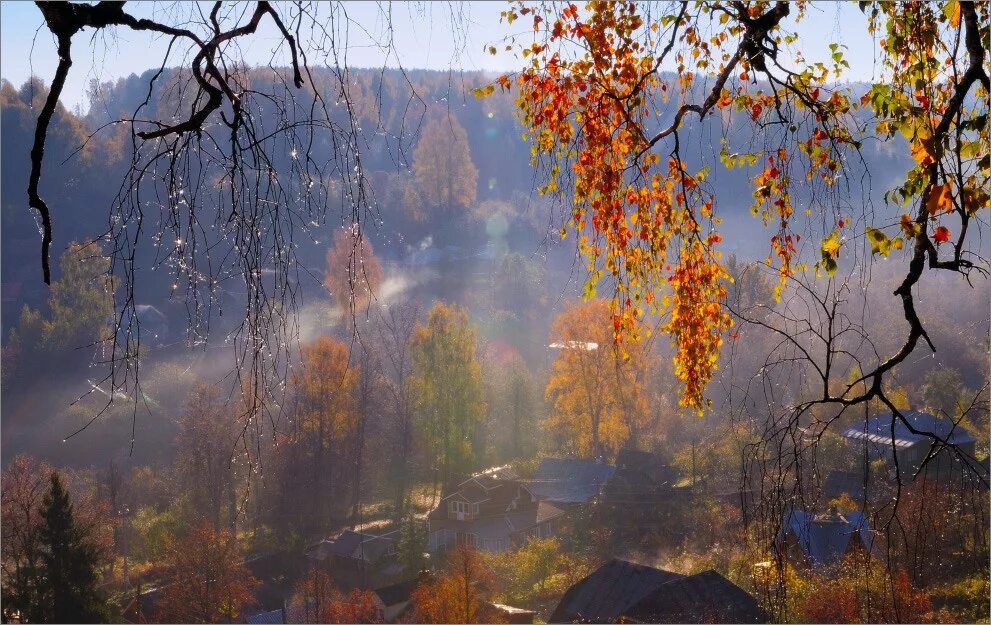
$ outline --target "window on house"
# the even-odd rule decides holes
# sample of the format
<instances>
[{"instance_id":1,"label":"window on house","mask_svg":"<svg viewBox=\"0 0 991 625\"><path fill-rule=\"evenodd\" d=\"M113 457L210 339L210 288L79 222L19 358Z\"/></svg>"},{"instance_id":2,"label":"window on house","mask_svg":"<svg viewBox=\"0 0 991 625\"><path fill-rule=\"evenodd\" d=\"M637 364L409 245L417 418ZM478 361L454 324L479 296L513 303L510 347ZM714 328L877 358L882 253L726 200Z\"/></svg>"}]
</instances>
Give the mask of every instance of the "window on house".
<instances>
[{"instance_id":1,"label":"window on house","mask_svg":"<svg viewBox=\"0 0 991 625\"><path fill-rule=\"evenodd\" d=\"M452 501L450 504L450 510L453 515L456 515L460 513L465 515L469 515L470 505L469 503L458 501Z\"/></svg>"},{"instance_id":2,"label":"window on house","mask_svg":"<svg viewBox=\"0 0 991 625\"><path fill-rule=\"evenodd\" d=\"M477 535L472 533L462 532L457 532L456 537L456 544L461 545L476 546L477 542Z\"/></svg>"}]
</instances>

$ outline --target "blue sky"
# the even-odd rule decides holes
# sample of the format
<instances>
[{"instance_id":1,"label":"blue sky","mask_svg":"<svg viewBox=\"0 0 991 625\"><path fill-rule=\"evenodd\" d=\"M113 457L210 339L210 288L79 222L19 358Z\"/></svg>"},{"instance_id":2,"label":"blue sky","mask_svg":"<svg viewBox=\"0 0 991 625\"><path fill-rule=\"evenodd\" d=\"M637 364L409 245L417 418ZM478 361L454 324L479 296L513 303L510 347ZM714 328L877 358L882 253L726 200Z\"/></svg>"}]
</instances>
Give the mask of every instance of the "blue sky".
<instances>
[{"instance_id":1,"label":"blue sky","mask_svg":"<svg viewBox=\"0 0 991 625\"><path fill-rule=\"evenodd\" d=\"M517 63L508 52L491 56L483 50L490 43L498 44L511 35L527 35L523 19L512 26L499 23L499 13L507 7L507 2L488 2L392 4L372 2L344 2L339 5L347 18L336 22L348 24L345 43L338 44L350 67L397 66L397 55L405 68L484 70L502 72L514 69ZM86 105L85 91L91 79L112 80L159 66L168 43L163 37L121 29L115 33L103 32L94 38L91 30L75 37L73 63L63 99L68 106ZM866 31L865 21L855 2L840 3L822 2L810 6L806 20L797 26L802 53L808 61L828 58L828 43L835 41L845 43L851 67L848 80L870 80L875 74L874 45ZM32 73L49 82L57 64L55 43L44 28L40 11L31 2L0 2L0 76L20 86ZM127 6L134 14L166 20L184 19L201 9L194 3L134 3ZM249 63L267 63L279 39L273 28L266 26L255 37L244 41L243 54ZM392 11L394 54L375 43L385 39L385 11ZM170 66L182 61L174 55ZM330 11L331 5L322 5L321 10Z\"/></svg>"}]
</instances>

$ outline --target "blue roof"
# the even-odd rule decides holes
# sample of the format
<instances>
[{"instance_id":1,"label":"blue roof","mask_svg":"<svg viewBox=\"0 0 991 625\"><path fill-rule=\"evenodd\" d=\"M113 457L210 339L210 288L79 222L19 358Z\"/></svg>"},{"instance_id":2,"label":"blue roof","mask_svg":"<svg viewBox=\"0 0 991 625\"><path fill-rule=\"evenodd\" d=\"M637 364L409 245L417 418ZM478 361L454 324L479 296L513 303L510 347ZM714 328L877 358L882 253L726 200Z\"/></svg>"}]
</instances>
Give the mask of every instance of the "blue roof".
<instances>
[{"instance_id":1,"label":"blue roof","mask_svg":"<svg viewBox=\"0 0 991 625\"><path fill-rule=\"evenodd\" d=\"M803 552L814 564L827 566L838 562L847 551L852 537L856 534L868 550L872 549L872 538L869 527L862 513L853 512L842 515L816 517L816 515L798 510L793 510L786 517L782 532L785 536L790 533L795 536Z\"/></svg>"},{"instance_id":2,"label":"blue roof","mask_svg":"<svg viewBox=\"0 0 991 625\"><path fill-rule=\"evenodd\" d=\"M850 427L843 432L843 437L859 440L867 440L871 443L892 445L892 424L894 421L894 445L901 448L910 447L922 442L933 442L933 435L952 444L962 444L975 442L975 438L963 428L949 420L938 418L930 414L912 411L902 411L904 418L918 433L911 432L904 421L894 417L893 413L882 414Z\"/></svg>"},{"instance_id":3,"label":"blue roof","mask_svg":"<svg viewBox=\"0 0 991 625\"><path fill-rule=\"evenodd\" d=\"M558 503L585 503L599 494L603 486L609 481L616 469L614 466L580 459L546 458L541 461L533 478L527 485L529 491L539 498Z\"/></svg>"}]
</instances>

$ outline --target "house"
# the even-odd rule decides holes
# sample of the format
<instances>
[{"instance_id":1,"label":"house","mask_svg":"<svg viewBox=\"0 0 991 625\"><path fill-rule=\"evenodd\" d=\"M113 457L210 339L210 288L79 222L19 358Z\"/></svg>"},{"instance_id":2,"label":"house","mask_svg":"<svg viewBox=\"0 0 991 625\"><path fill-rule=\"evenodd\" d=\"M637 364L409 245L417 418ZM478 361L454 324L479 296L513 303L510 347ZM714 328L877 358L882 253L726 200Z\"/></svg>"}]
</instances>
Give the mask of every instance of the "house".
<instances>
[{"instance_id":1,"label":"house","mask_svg":"<svg viewBox=\"0 0 991 625\"><path fill-rule=\"evenodd\" d=\"M758 623L766 622L766 616L752 596L713 570L690 576L616 559L606 563L590 575L569 588L548 621L554 623L580 622L587 623L634 622L647 623L707 623L711 622Z\"/></svg>"},{"instance_id":2,"label":"house","mask_svg":"<svg viewBox=\"0 0 991 625\"><path fill-rule=\"evenodd\" d=\"M603 488L601 496L602 508L602 522L614 528L628 528L637 532L656 529L671 517L673 511L681 509L687 504L691 494L690 489L675 487L679 480L678 472L651 453L624 447L619 453L616 462L616 469Z\"/></svg>"},{"instance_id":3,"label":"house","mask_svg":"<svg viewBox=\"0 0 991 625\"><path fill-rule=\"evenodd\" d=\"M779 547L794 561L802 561L814 567L828 567L840 562L845 555L861 548L870 552L875 549L875 540L863 514L859 512L840 514L833 508L828 513L817 515L799 510L792 510L786 516L778 539Z\"/></svg>"},{"instance_id":4,"label":"house","mask_svg":"<svg viewBox=\"0 0 991 625\"><path fill-rule=\"evenodd\" d=\"M664 583L637 603L623 615L623 622L650 623L767 623L768 618L753 596L715 571L710 570Z\"/></svg>"},{"instance_id":5,"label":"house","mask_svg":"<svg viewBox=\"0 0 991 625\"><path fill-rule=\"evenodd\" d=\"M340 589L345 591L355 588L368 588L393 581L404 572L404 567L397 561L398 531L378 535L350 530L344 530L333 538L322 540L308 549L306 555L311 564L326 571Z\"/></svg>"},{"instance_id":6,"label":"house","mask_svg":"<svg viewBox=\"0 0 991 625\"><path fill-rule=\"evenodd\" d=\"M545 458L540 463L533 477L528 483L529 490L538 497L554 504L568 505L588 503L599 496L606 484L616 471L614 466L598 462L567 458Z\"/></svg>"},{"instance_id":7,"label":"house","mask_svg":"<svg viewBox=\"0 0 991 625\"><path fill-rule=\"evenodd\" d=\"M428 514L429 536L428 546L431 552L438 552L462 543L484 550L503 551L521 545L530 537L541 538L555 536L563 511L547 501L539 500L517 474L507 467L499 467L474 475L446 492L437 507Z\"/></svg>"},{"instance_id":8,"label":"house","mask_svg":"<svg viewBox=\"0 0 991 625\"><path fill-rule=\"evenodd\" d=\"M614 622L642 599L665 583L680 578L679 574L621 560L615 559L608 562L567 590L548 620L552 623L562 623L577 622L600 623Z\"/></svg>"},{"instance_id":9,"label":"house","mask_svg":"<svg viewBox=\"0 0 991 625\"><path fill-rule=\"evenodd\" d=\"M418 585L428 579L431 574L424 572L418 577L379 588L373 591L381 605L384 621L389 622L396 622L409 606L413 592Z\"/></svg>"},{"instance_id":10,"label":"house","mask_svg":"<svg viewBox=\"0 0 991 625\"><path fill-rule=\"evenodd\" d=\"M856 503L864 500L866 491L864 474L846 471L834 470L826 474L821 486L822 499L828 502L846 495L852 498Z\"/></svg>"},{"instance_id":11,"label":"house","mask_svg":"<svg viewBox=\"0 0 991 625\"><path fill-rule=\"evenodd\" d=\"M954 473L958 475L967 468L961 461L960 454L968 458L974 458L975 438L958 424L926 413L904 410L902 420L891 413L881 414L846 429L842 434L850 442L866 444L870 459L882 458L891 462L896 459L902 477L911 477L917 472L935 446L939 445L926 468L927 477L938 477ZM952 445L959 453L945 447L944 443Z\"/></svg>"}]
</instances>

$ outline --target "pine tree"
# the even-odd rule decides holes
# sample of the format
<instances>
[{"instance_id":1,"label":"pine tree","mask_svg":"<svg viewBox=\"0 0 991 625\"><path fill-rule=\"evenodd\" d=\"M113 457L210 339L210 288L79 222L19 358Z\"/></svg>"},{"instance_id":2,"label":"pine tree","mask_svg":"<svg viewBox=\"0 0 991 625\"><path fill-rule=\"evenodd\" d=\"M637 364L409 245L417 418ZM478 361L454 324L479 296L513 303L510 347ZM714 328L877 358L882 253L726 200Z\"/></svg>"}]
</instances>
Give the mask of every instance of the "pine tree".
<instances>
[{"instance_id":1,"label":"pine tree","mask_svg":"<svg viewBox=\"0 0 991 625\"><path fill-rule=\"evenodd\" d=\"M43 582L42 593L50 612L45 615L45 621L58 623L79 622L106 622L111 619L105 597L96 587L97 577L98 552L91 539L89 531L77 522L69 495L63 486L57 472L51 472L51 487L43 500L42 509L43 524L41 529Z\"/></svg>"}]
</instances>

